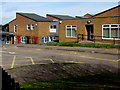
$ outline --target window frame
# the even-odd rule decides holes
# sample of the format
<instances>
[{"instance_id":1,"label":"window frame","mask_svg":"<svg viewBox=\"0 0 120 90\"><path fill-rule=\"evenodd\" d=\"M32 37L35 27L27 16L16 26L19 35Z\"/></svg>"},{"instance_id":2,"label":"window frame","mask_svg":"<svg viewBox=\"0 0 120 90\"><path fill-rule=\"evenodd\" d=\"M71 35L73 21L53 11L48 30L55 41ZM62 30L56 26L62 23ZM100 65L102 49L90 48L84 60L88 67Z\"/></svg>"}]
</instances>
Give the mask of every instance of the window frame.
<instances>
[{"instance_id":1,"label":"window frame","mask_svg":"<svg viewBox=\"0 0 120 90\"><path fill-rule=\"evenodd\" d=\"M27 24L27 30L30 30L31 29L31 24ZM28 28L28 27L30 27ZM28 26L29 25L29 26ZM30 28L30 29L29 28Z\"/></svg>"},{"instance_id":2,"label":"window frame","mask_svg":"<svg viewBox=\"0 0 120 90\"><path fill-rule=\"evenodd\" d=\"M77 25L66 25L66 38L77 38ZM72 36L73 34L72 33L72 29L74 28L76 32L76 36ZM70 28L70 34L72 35L68 36L67 33L67 29ZM68 28L68 26L69 26L69 27ZM73 27L74 26L76 27Z\"/></svg>"},{"instance_id":3,"label":"window frame","mask_svg":"<svg viewBox=\"0 0 120 90\"><path fill-rule=\"evenodd\" d=\"M26 41L26 37L22 36L20 37L21 39L21 43L25 43Z\"/></svg>"},{"instance_id":4,"label":"window frame","mask_svg":"<svg viewBox=\"0 0 120 90\"><path fill-rule=\"evenodd\" d=\"M114 38L110 37L112 36L112 28L117 28L118 29L118 33L117 36L120 37L119 32L120 34L120 26L119 28L120 24L102 24L102 39L106 39L113 40ZM109 28L109 38L105 38L103 35L105 34L103 32L105 31L103 29L105 28ZM109 25L109 27L104 27L104 25ZM117 27L112 27L112 25L117 25ZM116 38L115 39L116 40L120 40L120 38Z\"/></svg>"},{"instance_id":5,"label":"window frame","mask_svg":"<svg viewBox=\"0 0 120 90\"><path fill-rule=\"evenodd\" d=\"M34 30L35 28L35 24L31 24L30 27L31 25L31 30Z\"/></svg>"},{"instance_id":6,"label":"window frame","mask_svg":"<svg viewBox=\"0 0 120 90\"><path fill-rule=\"evenodd\" d=\"M17 32L17 29L18 25L14 25L14 32Z\"/></svg>"}]
</instances>

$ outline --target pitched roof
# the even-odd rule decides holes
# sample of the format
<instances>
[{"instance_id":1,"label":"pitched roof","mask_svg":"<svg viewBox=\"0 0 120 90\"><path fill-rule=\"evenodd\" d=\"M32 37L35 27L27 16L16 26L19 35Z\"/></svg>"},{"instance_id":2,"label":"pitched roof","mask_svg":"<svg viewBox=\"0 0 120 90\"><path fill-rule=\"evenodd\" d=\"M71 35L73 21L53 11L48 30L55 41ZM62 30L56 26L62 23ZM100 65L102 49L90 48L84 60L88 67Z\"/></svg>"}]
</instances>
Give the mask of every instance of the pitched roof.
<instances>
[{"instance_id":1,"label":"pitched roof","mask_svg":"<svg viewBox=\"0 0 120 90\"><path fill-rule=\"evenodd\" d=\"M116 8L120 7L120 5L119 5L117 6L116 6L107 10L104 11L94 15L95 16L99 15L106 12Z\"/></svg>"},{"instance_id":2,"label":"pitched roof","mask_svg":"<svg viewBox=\"0 0 120 90\"><path fill-rule=\"evenodd\" d=\"M80 16L76 16L76 18L85 19L90 18L92 17Z\"/></svg>"},{"instance_id":3,"label":"pitched roof","mask_svg":"<svg viewBox=\"0 0 120 90\"><path fill-rule=\"evenodd\" d=\"M46 18L42 16L36 15L38 14L30 13L17 13L15 14L19 14L33 20L39 22L51 22L54 21L48 18Z\"/></svg>"},{"instance_id":4,"label":"pitched roof","mask_svg":"<svg viewBox=\"0 0 120 90\"><path fill-rule=\"evenodd\" d=\"M74 17L66 15L55 15L47 14L47 16L49 16L53 17L57 19L64 20L75 19Z\"/></svg>"}]
</instances>

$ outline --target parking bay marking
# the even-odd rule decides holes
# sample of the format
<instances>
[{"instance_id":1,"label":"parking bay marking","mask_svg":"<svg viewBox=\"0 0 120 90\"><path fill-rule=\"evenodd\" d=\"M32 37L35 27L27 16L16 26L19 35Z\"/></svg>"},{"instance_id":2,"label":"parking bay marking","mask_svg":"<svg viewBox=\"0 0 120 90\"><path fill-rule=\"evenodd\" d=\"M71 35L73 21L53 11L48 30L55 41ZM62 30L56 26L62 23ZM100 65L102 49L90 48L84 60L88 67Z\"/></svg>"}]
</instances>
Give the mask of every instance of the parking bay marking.
<instances>
[{"instance_id":1,"label":"parking bay marking","mask_svg":"<svg viewBox=\"0 0 120 90\"><path fill-rule=\"evenodd\" d=\"M17 56L14 56L12 61L11 68L13 68L15 63L16 57Z\"/></svg>"},{"instance_id":2,"label":"parking bay marking","mask_svg":"<svg viewBox=\"0 0 120 90\"><path fill-rule=\"evenodd\" d=\"M33 61L32 57L25 57L28 58L31 60L32 64L35 64L34 59Z\"/></svg>"}]
</instances>

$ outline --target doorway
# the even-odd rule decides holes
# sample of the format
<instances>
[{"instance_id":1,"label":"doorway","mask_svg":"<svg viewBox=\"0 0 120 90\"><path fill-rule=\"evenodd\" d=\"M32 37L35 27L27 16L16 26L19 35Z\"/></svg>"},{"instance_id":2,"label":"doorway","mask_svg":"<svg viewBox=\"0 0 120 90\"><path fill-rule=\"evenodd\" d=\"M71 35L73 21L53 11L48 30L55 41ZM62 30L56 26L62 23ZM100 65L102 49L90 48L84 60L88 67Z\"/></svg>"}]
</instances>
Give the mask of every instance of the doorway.
<instances>
[{"instance_id":1,"label":"doorway","mask_svg":"<svg viewBox=\"0 0 120 90\"><path fill-rule=\"evenodd\" d=\"M26 44L30 44L30 36L26 36Z\"/></svg>"},{"instance_id":2,"label":"doorway","mask_svg":"<svg viewBox=\"0 0 120 90\"><path fill-rule=\"evenodd\" d=\"M86 25L87 35L87 40L92 40L90 41L94 40L94 34L93 25Z\"/></svg>"}]
</instances>

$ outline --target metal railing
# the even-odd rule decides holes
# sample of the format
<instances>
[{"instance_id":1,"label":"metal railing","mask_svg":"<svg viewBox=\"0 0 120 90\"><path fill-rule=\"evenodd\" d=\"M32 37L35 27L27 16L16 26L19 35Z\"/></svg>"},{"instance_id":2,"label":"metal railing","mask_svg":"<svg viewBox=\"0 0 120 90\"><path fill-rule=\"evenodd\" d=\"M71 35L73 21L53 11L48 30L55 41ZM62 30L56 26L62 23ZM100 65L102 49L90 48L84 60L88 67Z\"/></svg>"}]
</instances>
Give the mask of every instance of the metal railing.
<instances>
[{"instance_id":1,"label":"metal railing","mask_svg":"<svg viewBox=\"0 0 120 90\"><path fill-rule=\"evenodd\" d=\"M112 37L110 38L105 36L101 36L91 35L79 34L77 35L77 39L78 43L80 41L85 41L85 40L89 41L93 41L94 43L99 42L104 42L102 43L106 42L111 43L115 45L116 44L120 44L120 37Z\"/></svg>"}]
</instances>

